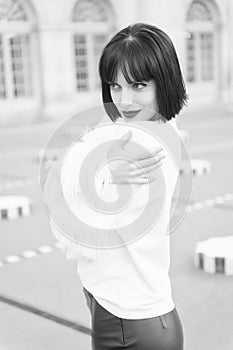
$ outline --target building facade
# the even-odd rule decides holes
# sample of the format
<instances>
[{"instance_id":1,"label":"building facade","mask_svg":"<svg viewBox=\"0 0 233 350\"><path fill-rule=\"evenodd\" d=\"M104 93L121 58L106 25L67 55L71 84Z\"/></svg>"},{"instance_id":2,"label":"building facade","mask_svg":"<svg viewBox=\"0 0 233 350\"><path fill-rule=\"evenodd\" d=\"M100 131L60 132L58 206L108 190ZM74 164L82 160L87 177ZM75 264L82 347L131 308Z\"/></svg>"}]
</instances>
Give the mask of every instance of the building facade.
<instances>
[{"instance_id":1,"label":"building facade","mask_svg":"<svg viewBox=\"0 0 233 350\"><path fill-rule=\"evenodd\" d=\"M161 28L170 35L175 45L182 67L189 96L190 104L209 103L219 101L231 105L233 104L233 0L149 0L28 0L0 0L0 126L36 122L54 119L65 119L76 111L101 102L98 73L98 60L103 46L115 32L131 23L140 22L145 22L153 24Z\"/></svg>"}]
</instances>

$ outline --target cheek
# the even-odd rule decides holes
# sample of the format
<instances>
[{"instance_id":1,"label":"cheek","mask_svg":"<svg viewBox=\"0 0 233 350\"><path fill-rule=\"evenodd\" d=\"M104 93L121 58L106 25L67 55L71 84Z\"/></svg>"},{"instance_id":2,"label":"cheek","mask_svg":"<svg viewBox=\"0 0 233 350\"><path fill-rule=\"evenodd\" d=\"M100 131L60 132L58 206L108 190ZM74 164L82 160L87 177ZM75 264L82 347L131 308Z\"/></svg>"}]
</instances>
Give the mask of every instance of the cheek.
<instances>
[{"instance_id":1,"label":"cheek","mask_svg":"<svg viewBox=\"0 0 233 350\"><path fill-rule=\"evenodd\" d=\"M111 91L110 92L112 99L113 102L116 103L120 101L120 93L115 92Z\"/></svg>"},{"instance_id":2,"label":"cheek","mask_svg":"<svg viewBox=\"0 0 233 350\"><path fill-rule=\"evenodd\" d=\"M140 104L145 107L150 108L157 108L157 101L154 93L149 93L151 94L146 94L146 95L141 97L140 100Z\"/></svg>"}]
</instances>

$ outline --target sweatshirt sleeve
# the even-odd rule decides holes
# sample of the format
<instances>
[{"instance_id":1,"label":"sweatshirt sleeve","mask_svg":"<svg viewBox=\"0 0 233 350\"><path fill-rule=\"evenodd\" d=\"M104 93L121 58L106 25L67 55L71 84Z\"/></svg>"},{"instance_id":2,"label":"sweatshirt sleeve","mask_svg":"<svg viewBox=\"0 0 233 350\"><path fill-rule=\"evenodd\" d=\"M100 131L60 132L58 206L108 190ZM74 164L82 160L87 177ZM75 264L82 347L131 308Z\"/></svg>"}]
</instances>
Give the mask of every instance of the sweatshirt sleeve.
<instances>
[{"instance_id":1,"label":"sweatshirt sleeve","mask_svg":"<svg viewBox=\"0 0 233 350\"><path fill-rule=\"evenodd\" d=\"M106 164L102 169L97 176L96 181L96 187L97 193L102 200L106 202L113 202L117 200L119 195L117 188L117 185L113 182L113 178L110 170L108 166Z\"/></svg>"},{"instance_id":2,"label":"sweatshirt sleeve","mask_svg":"<svg viewBox=\"0 0 233 350\"><path fill-rule=\"evenodd\" d=\"M59 246L66 255L66 259L78 259L81 255L93 260L96 256L96 253L94 249L82 246L74 242L65 236L53 220L53 210L56 210L56 206L58 206L65 201L64 195L62 190L62 186L65 185L68 190L72 191L71 187L67 186L70 182L69 174L70 172L69 166L65 172L64 171L62 177L60 176L62 163L58 161L50 166L43 188L43 199L49 218L50 231L59 242ZM118 199L117 185L113 184L111 173L107 165L97 174L95 183L97 194L104 202L112 202ZM82 195L78 185L75 189L76 202L77 206L84 203ZM91 172L87 175L87 179L92 176Z\"/></svg>"},{"instance_id":3,"label":"sweatshirt sleeve","mask_svg":"<svg viewBox=\"0 0 233 350\"><path fill-rule=\"evenodd\" d=\"M61 166L61 162L57 161L49 167L42 191L42 198L44 202L49 219L49 223L51 232L59 243L59 246L66 255L66 259L77 259L79 254L79 245L66 238L64 234L60 231L58 226L56 224L53 219L53 210L56 210L56 206L64 200L61 184L60 177Z\"/></svg>"}]
</instances>

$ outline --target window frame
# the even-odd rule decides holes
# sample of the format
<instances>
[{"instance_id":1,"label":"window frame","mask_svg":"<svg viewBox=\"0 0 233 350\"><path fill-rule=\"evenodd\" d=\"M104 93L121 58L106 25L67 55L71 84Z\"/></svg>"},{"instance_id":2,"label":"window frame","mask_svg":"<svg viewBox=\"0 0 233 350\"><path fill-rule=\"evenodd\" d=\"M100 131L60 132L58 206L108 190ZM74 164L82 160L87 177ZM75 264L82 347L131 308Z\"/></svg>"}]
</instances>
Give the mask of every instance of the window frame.
<instances>
[{"instance_id":1,"label":"window frame","mask_svg":"<svg viewBox=\"0 0 233 350\"><path fill-rule=\"evenodd\" d=\"M76 92L79 93L83 93L88 92L93 93L98 91L99 84L100 82L98 74L98 68L96 60L95 52L94 37L97 35L106 35L106 43L111 33L111 29L108 22L97 22L87 21L85 22L72 22L72 41L74 60L74 72ZM75 45L75 41L74 39L75 35L83 35L86 37L87 49L87 66L88 84L89 88L85 90L78 90L77 85L78 87L76 67Z\"/></svg>"},{"instance_id":2,"label":"window frame","mask_svg":"<svg viewBox=\"0 0 233 350\"><path fill-rule=\"evenodd\" d=\"M187 82L190 84L201 83L205 84L206 83L212 83L216 81L216 46L215 27L215 23L212 21L186 21L186 29L188 33L187 35L193 34L195 38L194 43L194 57L196 57L196 61L193 63L194 67L194 73L196 70L196 75L194 75L194 79L192 80L189 79L189 74L188 70L190 62L189 63L188 59L187 36L185 44L186 64L186 72ZM202 79L202 61L201 57L202 53L201 48L201 39L200 41L201 34L205 34L207 33L211 33L213 37L213 48L212 52L213 72L213 79L207 80Z\"/></svg>"},{"instance_id":3,"label":"window frame","mask_svg":"<svg viewBox=\"0 0 233 350\"><path fill-rule=\"evenodd\" d=\"M6 95L4 98L0 98L0 104L6 105L12 102L17 103L21 103L33 101L38 99L39 88L39 82L36 82L36 78L33 73L35 64L39 70L38 62L38 58L36 57L38 53L38 48L36 44L35 36L37 36L37 32L35 30L35 24L30 21L10 21L3 19L5 20L0 20L0 36L2 37L4 44L3 54L4 56L4 65L6 68L5 77L7 77L5 80L6 91ZM14 88L12 83L12 79L13 73L10 69L11 62L10 49L10 43L6 43L6 41L15 36L20 36L23 35L29 35L30 39L28 40L30 41L29 46L30 54L31 78L30 76L32 94L29 96L26 95L18 97L14 97L12 92ZM32 16L33 21L35 16Z\"/></svg>"}]
</instances>

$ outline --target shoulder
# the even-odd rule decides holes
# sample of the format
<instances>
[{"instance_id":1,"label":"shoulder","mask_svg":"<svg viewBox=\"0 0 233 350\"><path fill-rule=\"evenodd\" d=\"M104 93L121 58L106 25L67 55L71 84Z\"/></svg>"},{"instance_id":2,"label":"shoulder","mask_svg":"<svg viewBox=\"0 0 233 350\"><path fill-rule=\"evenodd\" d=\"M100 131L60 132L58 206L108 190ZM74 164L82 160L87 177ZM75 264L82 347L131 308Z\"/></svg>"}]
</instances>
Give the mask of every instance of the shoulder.
<instances>
[{"instance_id":1,"label":"shoulder","mask_svg":"<svg viewBox=\"0 0 233 350\"><path fill-rule=\"evenodd\" d=\"M173 118L168 121L166 122L170 125L179 133L179 129L178 129L176 120L177 119Z\"/></svg>"}]
</instances>

